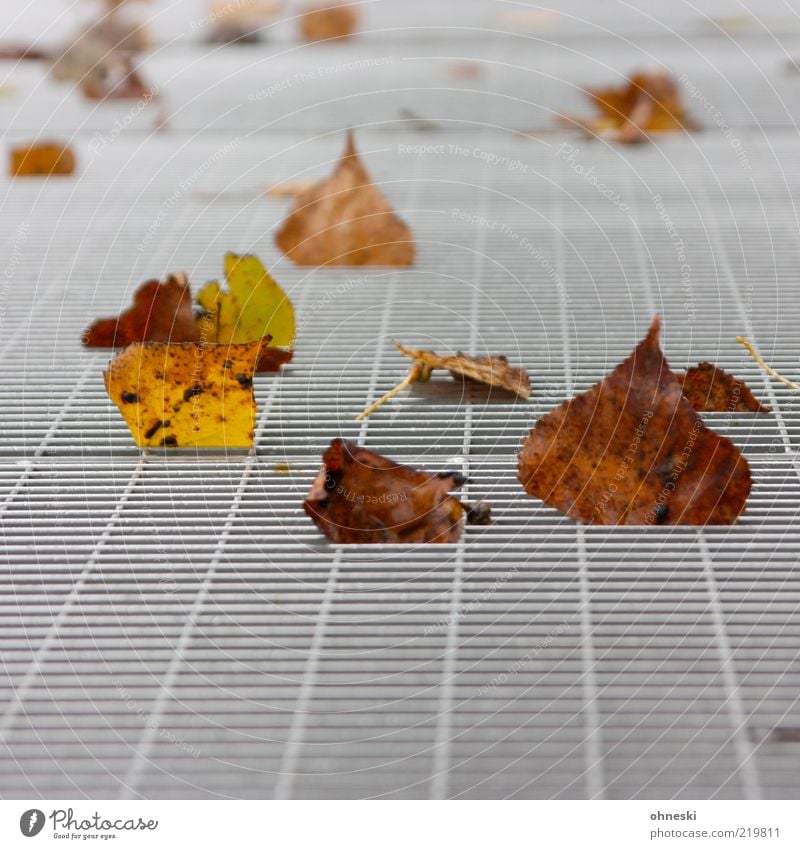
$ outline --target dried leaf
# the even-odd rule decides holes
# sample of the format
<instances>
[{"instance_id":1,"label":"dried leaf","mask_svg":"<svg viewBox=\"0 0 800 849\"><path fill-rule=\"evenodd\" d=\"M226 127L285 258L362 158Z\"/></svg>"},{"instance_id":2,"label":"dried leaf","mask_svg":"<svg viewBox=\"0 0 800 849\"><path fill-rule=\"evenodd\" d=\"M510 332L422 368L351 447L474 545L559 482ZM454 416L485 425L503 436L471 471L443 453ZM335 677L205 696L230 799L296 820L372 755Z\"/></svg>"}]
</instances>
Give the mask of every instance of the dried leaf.
<instances>
[{"instance_id":1,"label":"dried leaf","mask_svg":"<svg viewBox=\"0 0 800 849\"><path fill-rule=\"evenodd\" d=\"M291 346L295 335L295 317L292 303L276 281L271 277L257 257L250 255L239 256L229 252L225 258L225 271L229 292L223 292L216 281L207 284L198 294L198 303L212 318L205 323L208 334L205 338L218 343L242 343L257 340L269 335L275 346ZM292 359L291 351L281 351L279 347L263 347L257 371L274 371L283 363Z\"/></svg>"},{"instance_id":2,"label":"dried leaf","mask_svg":"<svg viewBox=\"0 0 800 849\"><path fill-rule=\"evenodd\" d=\"M162 283L155 279L143 283L135 293L133 305L117 318L98 319L84 334L83 343L89 347L104 347L125 346L135 342L149 341L166 342L192 342L200 340L201 334L193 313L191 296L186 275L181 272L170 276Z\"/></svg>"},{"instance_id":3,"label":"dried leaf","mask_svg":"<svg viewBox=\"0 0 800 849\"><path fill-rule=\"evenodd\" d=\"M410 265L414 258L414 243L410 230L394 213L387 198L372 182L356 152L352 133L348 133L345 151L332 176L316 184L300 196L276 237L276 244L292 260L299 265Z\"/></svg>"},{"instance_id":4,"label":"dried leaf","mask_svg":"<svg viewBox=\"0 0 800 849\"><path fill-rule=\"evenodd\" d=\"M440 355L432 351L410 348L396 343L396 348L402 353L416 362L421 362L431 370L438 369L447 369L455 379L462 377L471 381L481 383L506 390L526 399L530 396L531 390L528 374L524 369L509 366L507 358L503 355L474 358L460 352L455 355Z\"/></svg>"},{"instance_id":5,"label":"dried leaf","mask_svg":"<svg viewBox=\"0 0 800 849\"><path fill-rule=\"evenodd\" d=\"M701 362L696 366L688 369L686 373L676 373L676 378L681 382L684 395L698 412L745 412L768 413L772 410L758 401L746 383L737 379L732 375L708 362Z\"/></svg>"},{"instance_id":6,"label":"dried leaf","mask_svg":"<svg viewBox=\"0 0 800 849\"><path fill-rule=\"evenodd\" d=\"M403 381L359 414L355 419L363 420L400 392L414 383L427 381L434 369L447 369L455 379L463 379L503 389L526 399L530 396L531 390L527 373L524 369L509 367L507 358L502 355L478 358L474 358L461 353L449 356L436 354L432 351L410 348L395 342L396 348L414 361Z\"/></svg>"},{"instance_id":7,"label":"dried leaf","mask_svg":"<svg viewBox=\"0 0 800 849\"><path fill-rule=\"evenodd\" d=\"M589 134L602 136L621 143L635 143L646 141L650 133L671 132L694 129L693 123L685 111L676 84L666 72L635 73L623 86L589 90L587 95L601 113L601 117L585 122L577 121Z\"/></svg>"},{"instance_id":8,"label":"dried leaf","mask_svg":"<svg viewBox=\"0 0 800 849\"><path fill-rule=\"evenodd\" d=\"M268 338L243 344L163 343L154 342L134 343L118 353L104 373L105 385L110 398L119 408L139 447L189 447L242 448L252 446L257 404L253 392L253 377L261 345L270 342Z\"/></svg>"},{"instance_id":9,"label":"dried leaf","mask_svg":"<svg viewBox=\"0 0 800 849\"><path fill-rule=\"evenodd\" d=\"M340 5L322 5L309 8L304 11L299 20L300 32L303 39L307 41L321 41L333 39L347 38L353 35L357 28L359 15L355 7L345 4Z\"/></svg>"},{"instance_id":10,"label":"dried leaf","mask_svg":"<svg viewBox=\"0 0 800 849\"><path fill-rule=\"evenodd\" d=\"M74 172L76 164L76 158L70 147L56 142L44 142L11 149L10 176L31 176L70 175Z\"/></svg>"},{"instance_id":11,"label":"dried leaf","mask_svg":"<svg viewBox=\"0 0 800 849\"><path fill-rule=\"evenodd\" d=\"M0 46L0 60L9 61L33 60L34 61L47 60L51 58L49 52L34 45L7 43Z\"/></svg>"},{"instance_id":12,"label":"dried leaf","mask_svg":"<svg viewBox=\"0 0 800 849\"><path fill-rule=\"evenodd\" d=\"M81 89L85 97L94 100L148 100L156 96L154 89L145 85L138 71L134 68L130 57L124 54L117 54L115 63L104 68L102 73L89 75L81 81Z\"/></svg>"},{"instance_id":13,"label":"dried leaf","mask_svg":"<svg viewBox=\"0 0 800 849\"><path fill-rule=\"evenodd\" d=\"M212 4L207 19L215 24L207 40L211 43L223 44L234 43L242 44L257 43L261 40L261 29L280 12L280 2L276 0L238 0L234 3L229 0L220 0Z\"/></svg>"},{"instance_id":14,"label":"dried leaf","mask_svg":"<svg viewBox=\"0 0 800 849\"><path fill-rule=\"evenodd\" d=\"M656 317L647 336L627 359L591 389L568 401L540 419L528 437L519 456L519 478L527 492L576 519L592 524L619 525L647 524L682 525L728 524L734 522L743 510L752 485L748 463L731 441L710 431L682 393L680 383L668 367L658 344L660 321Z\"/></svg>"},{"instance_id":15,"label":"dried leaf","mask_svg":"<svg viewBox=\"0 0 800 849\"><path fill-rule=\"evenodd\" d=\"M453 543L460 537L464 522L463 513L468 512L485 523L488 519L488 510L484 504L472 509L448 493L464 484L465 480L459 473L429 473L401 464L342 439L334 439L323 455L324 465L314 482L304 504L305 510L326 537L337 543Z\"/></svg>"}]
</instances>

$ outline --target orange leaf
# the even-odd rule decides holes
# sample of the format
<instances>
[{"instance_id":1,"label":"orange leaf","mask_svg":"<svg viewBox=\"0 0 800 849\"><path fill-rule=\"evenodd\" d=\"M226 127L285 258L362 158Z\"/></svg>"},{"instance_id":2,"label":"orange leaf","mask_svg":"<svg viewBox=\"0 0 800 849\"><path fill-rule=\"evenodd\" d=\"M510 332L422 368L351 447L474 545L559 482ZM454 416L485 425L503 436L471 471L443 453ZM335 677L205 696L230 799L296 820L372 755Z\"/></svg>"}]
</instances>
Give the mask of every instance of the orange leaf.
<instances>
[{"instance_id":1,"label":"orange leaf","mask_svg":"<svg viewBox=\"0 0 800 849\"><path fill-rule=\"evenodd\" d=\"M69 146L60 144L56 142L42 142L12 149L11 154L10 172L13 177L28 176L70 175L75 171L76 158Z\"/></svg>"},{"instance_id":2,"label":"orange leaf","mask_svg":"<svg viewBox=\"0 0 800 849\"><path fill-rule=\"evenodd\" d=\"M578 122L589 134L609 137L613 141L624 143L638 143L646 140L649 133L658 132L674 132L694 129L693 123L685 111L676 85L671 76L664 72L642 72L633 74L628 82L620 86L588 90L588 97L601 113L601 117L585 122Z\"/></svg>"},{"instance_id":3,"label":"orange leaf","mask_svg":"<svg viewBox=\"0 0 800 849\"><path fill-rule=\"evenodd\" d=\"M353 6L343 5L322 5L309 8L304 11L299 20L300 32L303 39L307 41L321 41L333 39L347 38L353 35L358 25L358 12Z\"/></svg>"},{"instance_id":4,"label":"orange leaf","mask_svg":"<svg viewBox=\"0 0 800 849\"><path fill-rule=\"evenodd\" d=\"M300 195L276 237L276 245L297 265L410 265L414 258L414 243L410 230L393 211L385 195L374 185L356 153L353 136L350 131L344 154L331 177L316 184Z\"/></svg>"}]
</instances>

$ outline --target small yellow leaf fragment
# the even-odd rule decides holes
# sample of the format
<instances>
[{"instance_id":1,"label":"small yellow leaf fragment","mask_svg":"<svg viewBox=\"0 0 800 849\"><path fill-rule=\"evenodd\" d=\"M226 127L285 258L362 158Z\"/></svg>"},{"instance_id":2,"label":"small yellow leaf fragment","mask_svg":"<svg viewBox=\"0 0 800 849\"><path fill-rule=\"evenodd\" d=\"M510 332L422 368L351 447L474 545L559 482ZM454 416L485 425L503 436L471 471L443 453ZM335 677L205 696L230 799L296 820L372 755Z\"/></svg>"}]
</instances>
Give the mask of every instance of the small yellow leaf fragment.
<instances>
[{"instance_id":1,"label":"small yellow leaf fragment","mask_svg":"<svg viewBox=\"0 0 800 849\"><path fill-rule=\"evenodd\" d=\"M256 404L253 391L253 376L262 345L268 345L269 338L241 344L169 343L147 342L129 345L112 360L104 374L106 390L127 423L138 447L223 448L247 448L252 446L256 414Z\"/></svg>"},{"instance_id":2,"label":"small yellow leaf fragment","mask_svg":"<svg viewBox=\"0 0 800 849\"><path fill-rule=\"evenodd\" d=\"M761 356L752 344L741 336L737 336L736 341L743 345L748 351L757 364L761 366L769 375L793 389L800 391L800 386L783 376L768 364Z\"/></svg>"},{"instance_id":3,"label":"small yellow leaf fragment","mask_svg":"<svg viewBox=\"0 0 800 849\"><path fill-rule=\"evenodd\" d=\"M258 340L267 335L272 336L272 345L279 347L288 347L292 345L295 333L295 318L293 306L287 295L270 275L257 257L250 255L240 256L229 252L225 259L225 273L228 284L228 292L224 292L217 281L209 283L198 293L197 301L206 312L216 316L213 340L219 343L243 343Z\"/></svg>"}]
</instances>

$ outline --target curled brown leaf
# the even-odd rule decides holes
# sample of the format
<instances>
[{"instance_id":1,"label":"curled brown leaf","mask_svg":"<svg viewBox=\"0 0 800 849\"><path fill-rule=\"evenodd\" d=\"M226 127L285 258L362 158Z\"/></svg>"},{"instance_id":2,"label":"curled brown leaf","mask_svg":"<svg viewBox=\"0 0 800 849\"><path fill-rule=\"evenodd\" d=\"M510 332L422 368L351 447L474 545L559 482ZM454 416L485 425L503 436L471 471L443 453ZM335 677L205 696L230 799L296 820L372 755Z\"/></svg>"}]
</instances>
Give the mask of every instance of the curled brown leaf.
<instances>
[{"instance_id":1,"label":"curled brown leaf","mask_svg":"<svg viewBox=\"0 0 800 849\"><path fill-rule=\"evenodd\" d=\"M477 523L488 523L488 507L483 504L472 507L461 502L449 492L462 486L465 480L459 473L429 473L394 461L348 441L336 438L322 455L324 464L304 502L304 508L325 536L337 543L448 543L457 541L463 529L465 512Z\"/></svg>"}]
</instances>

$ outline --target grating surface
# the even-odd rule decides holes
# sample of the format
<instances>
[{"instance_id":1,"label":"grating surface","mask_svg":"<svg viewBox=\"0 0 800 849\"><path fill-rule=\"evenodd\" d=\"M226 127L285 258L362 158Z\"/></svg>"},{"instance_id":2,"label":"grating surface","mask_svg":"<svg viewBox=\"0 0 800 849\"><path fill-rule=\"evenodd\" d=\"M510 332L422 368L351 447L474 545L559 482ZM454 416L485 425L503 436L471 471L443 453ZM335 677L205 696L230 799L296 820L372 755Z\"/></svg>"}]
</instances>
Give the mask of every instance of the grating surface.
<instances>
[{"instance_id":1,"label":"grating surface","mask_svg":"<svg viewBox=\"0 0 800 849\"><path fill-rule=\"evenodd\" d=\"M434 91L440 59L413 60L412 99L395 91L355 103L365 75L340 75L341 109L334 91L295 86L302 110L290 117L287 104L246 98L263 87L256 64L221 52L191 70L196 47L152 63L175 102L187 102L162 133L149 133L153 118L97 143L126 109L88 110L79 102L0 103L4 121L22 137L43 128L72 133L83 165L80 180L4 183L0 219L0 559L0 795L32 797L798 797L800 647L800 395L768 382L733 339L748 334L778 369L797 375L800 152L793 126L798 99L736 66L736 47L726 43L688 75L728 109L743 155L719 129L627 151L554 133L524 139L499 129L547 125L553 109L570 111L541 75L527 95L533 119L491 91L472 103ZM629 352L657 311L664 316L663 346L675 368L707 358L745 378L775 411L774 416L708 415L709 423L744 447L756 483L746 514L734 528L584 529L522 493L515 477L516 449L537 416L594 382ZM224 250L258 252L298 305L300 331L295 359L280 376L256 378L260 414L255 455L141 456L103 390L101 372L108 355L83 351L77 341L91 318L119 311L141 280L183 268L196 283L218 276ZM470 477L466 496L491 500L496 524L468 530L459 545L408 549L328 546L302 512L301 504L328 440L339 434L433 470L458 467ZM417 234L419 259L408 271L293 268L274 249L273 234L286 206L260 194L269 182L328 173L343 141L332 129L365 122L358 141L370 169ZM352 416L405 373L392 339L426 347L504 353L531 372L535 394L521 404L446 380L419 387L361 424ZM537 67L577 81L592 73L589 55L628 69L638 58L602 43L577 47L577 69L551 50ZM512 57L518 45L488 38L435 54ZM440 130L419 133L394 119L421 99ZM770 71L783 54L757 39L744 50ZM418 40L393 44L395 84L402 58L421 54ZM574 167L577 162L620 197L614 203ZM296 58L271 70L271 80L294 73ZM564 140L581 148L572 163L559 148ZM172 89L168 61L185 70ZM365 43L365 58L389 49Z\"/></svg>"}]
</instances>

